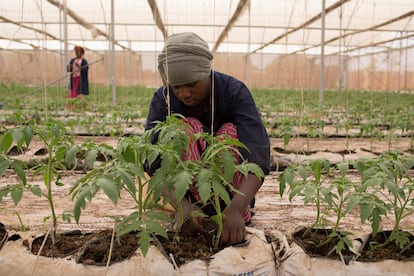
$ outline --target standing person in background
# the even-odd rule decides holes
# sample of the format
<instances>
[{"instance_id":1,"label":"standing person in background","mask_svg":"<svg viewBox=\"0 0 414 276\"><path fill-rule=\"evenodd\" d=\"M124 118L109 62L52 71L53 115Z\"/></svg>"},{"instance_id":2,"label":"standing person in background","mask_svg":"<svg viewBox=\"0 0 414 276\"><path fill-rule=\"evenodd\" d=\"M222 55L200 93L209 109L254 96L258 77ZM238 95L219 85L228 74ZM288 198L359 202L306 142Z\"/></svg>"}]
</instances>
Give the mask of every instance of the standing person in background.
<instances>
[{"instance_id":1,"label":"standing person in background","mask_svg":"<svg viewBox=\"0 0 414 276\"><path fill-rule=\"evenodd\" d=\"M71 99L77 98L80 95L89 95L88 69L88 61L84 58L85 50L80 46L74 46L75 57L71 59L69 64L67 67L67 71L71 73L70 76L69 90L68 97Z\"/></svg>"},{"instance_id":2,"label":"standing person in background","mask_svg":"<svg viewBox=\"0 0 414 276\"><path fill-rule=\"evenodd\" d=\"M157 121L165 121L168 114L168 106L167 99L170 99L171 113L177 113L185 116L185 121L191 128L194 133L203 132L211 132L212 117L214 117L213 131L215 135L227 135L240 141L250 150L240 150L245 159L261 167L265 175L270 172L270 142L265 128L251 93L244 83L231 76L210 69L213 57L207 43L196 34L189 32L170 36L165 43L162 53L158 56L158 68L165 86L158 89L153 96L148 115L145 129L149 130L155 126ZM230 204L224 207L223 231L221 237L221 243L225 245L236 244L243 241L246 233L245 226L249 224L251 220L254 197L264 181L252 173L246 177L237 172L233 179L233 185L244 194L232 194ZM203 228L196 219L189 217L194 207L191 203L196 201L199 195L194 188L190 195L182 200L184 221L188 219L187 224L183 226L200 232ZM193 160L200 156L205 147L190 145L189 153L183 157L187 160ZM153 174L159 165L158 163L147 169L149 176ZM176 206L173 193L164 195L170 198L172 204ZM153 137L153 144L157 138ZM205 213L210 216L215 214Z\"/></svg>"}]
</instances>

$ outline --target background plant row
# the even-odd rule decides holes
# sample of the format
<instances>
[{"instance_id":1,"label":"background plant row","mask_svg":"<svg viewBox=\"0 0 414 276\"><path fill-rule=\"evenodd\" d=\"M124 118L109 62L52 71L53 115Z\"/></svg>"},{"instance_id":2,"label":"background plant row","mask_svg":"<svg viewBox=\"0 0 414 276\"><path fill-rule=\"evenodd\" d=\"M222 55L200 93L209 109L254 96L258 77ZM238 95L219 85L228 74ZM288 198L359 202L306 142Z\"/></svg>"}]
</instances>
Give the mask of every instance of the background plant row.
<instances>
[{"instance_id":1,"label":"background plant row","mask_svg":"<svg viewBox=\"0 0 414 276\"><path fill-rule=\"evenodd\" d=\"M319 104L319 91L252 89L252 93L271 137L284 138L287 145L290 137L305 136L310 138L331 136L362 137L368 137L376 139L383 139L390 136L405 136L414 139L414 94L408 93L353 91L326 91L323 104ZM156 89L144 87L118 87L114 98L110 87L101 87L95 86L91 88L94 92L86 98L81 100L68 100L65 87L28 87L15 84L10 85L0 85L0 113L0 118L3 128L9 126L34 123L41 123L51 117L57 119L80 134L117 136L125 134L129 128L134 128L135 133L142 131L148 111L149 104ZM74 107L69 110L65 108L69 103Z\"/></svg>"}]
</instances>

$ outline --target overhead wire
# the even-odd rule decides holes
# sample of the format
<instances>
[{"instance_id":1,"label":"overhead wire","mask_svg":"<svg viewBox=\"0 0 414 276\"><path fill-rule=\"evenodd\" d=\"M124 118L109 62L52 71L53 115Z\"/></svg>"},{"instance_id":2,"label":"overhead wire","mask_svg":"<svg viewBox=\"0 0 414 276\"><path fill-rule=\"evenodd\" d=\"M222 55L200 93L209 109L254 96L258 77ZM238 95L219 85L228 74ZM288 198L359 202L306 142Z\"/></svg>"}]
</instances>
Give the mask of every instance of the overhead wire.
<instances>
[{"instance_id":1,"label":"overhead wire","mask_svg":"<svg viewBox=\"0 0 414 276\"><path fill-rule=\"evenodd\" d=\"M414 16L414 10L382 22L376 25L373 25L367 28L355 30L356 31L348 32L344 33L342 37L343 38L361 33L376 30L382 27L403 19L409 17ZM384 43L380 41L380 42L366 44L352 48L353 49L358 49L372 47L372 45L379 45ZM295 54L304 51L306 51L312 48L320 46L320 44L316 44L314 45L306 48L291 52L290 54ZM330 39L325 42L327 43L331 43L339 39L339 37L338 36ZM337 54L337 52L333 52L328 55L333 55ZM348 50L349 53L352 50ZM375 37L375 35L372 36Z\"/></svg>"},{"instance_id":2,"label":"overhead wire","mask_svg":"<svg viewBox=\"0 0 414 276\"><path fill-rule=\"evenodd\" d=\"M235 23L243 13L245 11L247 4L251 1L247 0L239 0L238 4L233 14L229 19L226 25L220 34L213 47L212 50L213 53L217 50L220 45L228 35L228 34L234 25ZM215 12L214 10L214 14L213 18L215 18ZM215 24L212 25L215 26Z\"/></svg>"},{"instance_id":3,"label":"overhead wire","mask_svg":"<svg viewBox=\"0 0 414 276\"><path fill-rule=\"evenodd\" d=\"M285 37L293 33L306 27L312 23L313 23L321 18L322 12L321 12L304 22L298 26L280 35L256 49L249 53L250 54L251 54L263 49L268 46ZM337 2L325 9L325 13L327 14L331 12L341 5L346 4L344 3L348 2L352 0L340 0Z\"/></svg>"}]
</instances>

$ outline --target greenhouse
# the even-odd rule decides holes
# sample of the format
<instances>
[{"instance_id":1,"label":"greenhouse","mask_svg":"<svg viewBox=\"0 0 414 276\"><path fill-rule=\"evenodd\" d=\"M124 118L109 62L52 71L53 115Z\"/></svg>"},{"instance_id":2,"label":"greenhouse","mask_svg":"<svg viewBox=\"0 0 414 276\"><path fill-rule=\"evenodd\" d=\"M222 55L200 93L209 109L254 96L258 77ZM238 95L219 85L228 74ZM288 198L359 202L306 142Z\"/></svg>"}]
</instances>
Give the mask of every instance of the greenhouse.
<instances>
[{"instance_id":1,"label":"greenhouse","mask_svg":"<svg viewBox=\"0 0 414 276\"><path fill-rule=\"evenodd\" d=\"M0 266L0 275L393 275L412 275L414 265L414 0L128 0L0 0Z\"/></svg>"}]
</instances>

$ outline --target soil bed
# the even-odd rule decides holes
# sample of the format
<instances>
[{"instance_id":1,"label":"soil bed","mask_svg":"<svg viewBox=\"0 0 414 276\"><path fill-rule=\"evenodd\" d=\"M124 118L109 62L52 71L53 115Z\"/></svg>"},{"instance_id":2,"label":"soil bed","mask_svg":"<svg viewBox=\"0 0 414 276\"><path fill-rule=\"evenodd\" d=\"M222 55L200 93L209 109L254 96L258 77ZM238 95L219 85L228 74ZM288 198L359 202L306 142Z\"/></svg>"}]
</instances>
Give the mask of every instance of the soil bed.
<instances>
[{"instance_id":1,"label":"soil bed","mask_svg":"<svg viewBox=\"0 0 414 276\"><path fill-rule=\"evenodd\" d=\"M32 254L38 254L40 247L41 249L40 255L53 258L75 258L76 262L91 265L106 266L109 256L111 259L110 264L128 259L135 253L139 246L137 239L136 233L128 233L119 238L114 239L111 254L110 248L112 237L112 230L106 230L90 232L83 234L79 231L75 230L57 236L55 245L49 235L42 247L44 240L44 235L37 237L32 241L30 250L30 242L24 239L23 244L28 248ZM168 233L168 239L161 237L157 237L154 243L163 253L169 261L173 256L175 262L178 266L196 259L207 259L224 248L223 246L215 249L212 242L214 235L197 233L199 234L178 233L170 231Z\"/></svg>"},{"instance_id":2,"label":"soil bed","mask_svg":"<svg viewBox=\"0 0 414 276\"><path fill-rule=\"evenodd\" d=\"M392 231L381 231L374 236L370 235L366 244L361 253L361 256L357 259L363 262L373 262L385 260L411 261L414 260L414 237L411 233L407 233L409 240L409 246L405 248L401 248L396 245L394 241L392 241L383 247L379 247L371 249L370 244L376 245L383 244L390 235Z\"/></svg>"},{"instance_id":3,"label":"soil bed","mask_svg":"<svg viewBox=\"0 0 414 276\"><path fill-rule=\"evenodd\" d=\"M125 260L132 256L138 247L136 234L132 233L126 234L119 238L114 239L112 251L109 254L112 237L112 230L105 230L93 232L90 232L83 234L79 231L74 230L64 234L58 234L54 245L50 236L50 234L42 247L42 242L43 244L45 235L35 238L31 244L31 254L38 254L40 247L42 250L40 255L48 257L58 257L63 258L75 256L76 262L94 265L106 265L110 256L111 259L110 264ZM22 242L28 247L30 246L28 239Z\"/></svg>"},{"instance_id":4,"label":"soil bed","mask_svg":"<svg viewBox=\"0 0 414 276\"><path fill-rule=\"evenodd\" d=\"M295 241L307 254L311 256L322 257L326 257L334 259L338 259L342 258L336 253L336 246L340 238L335 237L331 241L327 242L332 231L331 229L314 229L309 233L305 236L303 236L307 229L304 228L296 232L295 232L293 236ZM343 258L347 260L351 258L354 254L346 248L341 252Z\"/></svg>"}]
</instances>

